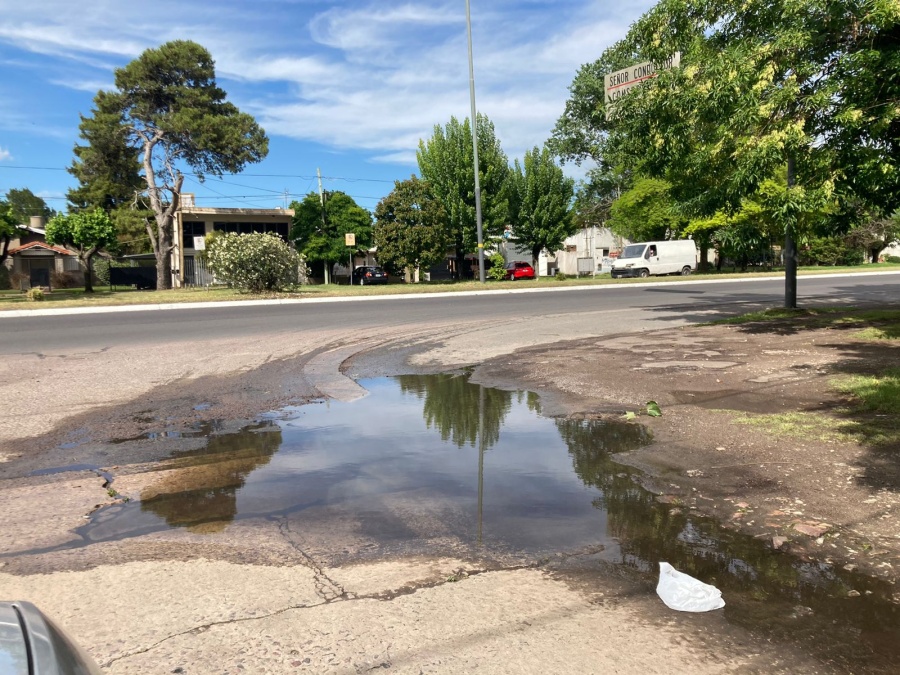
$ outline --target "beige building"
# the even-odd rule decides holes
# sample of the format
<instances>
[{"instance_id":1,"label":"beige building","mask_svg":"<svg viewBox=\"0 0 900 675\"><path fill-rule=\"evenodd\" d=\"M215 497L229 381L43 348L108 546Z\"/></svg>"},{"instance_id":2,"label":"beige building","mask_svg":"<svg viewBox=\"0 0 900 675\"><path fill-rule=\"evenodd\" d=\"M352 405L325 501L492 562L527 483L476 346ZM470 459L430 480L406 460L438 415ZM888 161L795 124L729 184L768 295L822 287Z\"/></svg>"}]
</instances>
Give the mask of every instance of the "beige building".
<instances>
[{"instance_id":1,"label":"beige building","mask_svg":"<svg viewBox=\"0 0 900 675\"><path fill-rule=\"evenodd\" d=\"M211 274L206 270L205 261L197 254L203 248L205 235L214 231L238 233L274 233L290 244L290 230L294 213L293 209L266 209L210 208L196 206L193 193L182 193L180 207L176 215L174 238L176 247L172 254L173 287L194 286L205 286L212 282Z\"/></svg>"}]
</instances>

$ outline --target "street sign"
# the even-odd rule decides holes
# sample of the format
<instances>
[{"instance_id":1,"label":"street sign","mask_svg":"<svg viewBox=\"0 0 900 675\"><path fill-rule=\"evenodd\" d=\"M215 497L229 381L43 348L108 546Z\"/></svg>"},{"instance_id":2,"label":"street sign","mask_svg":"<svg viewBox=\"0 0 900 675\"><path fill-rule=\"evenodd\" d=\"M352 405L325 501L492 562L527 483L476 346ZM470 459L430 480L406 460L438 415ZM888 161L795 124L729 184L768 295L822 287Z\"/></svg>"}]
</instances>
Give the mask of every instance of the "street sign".
<instances>
[{"instance_id":1,"label":"street sign","mask_svg":"<svg viewBox=\"0 0 900 675\"><path fill-rule=\"evenodd\" d=\"M680 66L680 51L676 53L661 63L657 64L649 61L636 64L609 74L605 76L606 107L608 113L614 105L626 92L645 81L656 76L660 70Z\"/></svg>"},{"instance_id":2,"label":"street sign","mask_svg":"<svg viewBox=\"0 0 900 675\"><path fill-rule=\"evenodd\" d=\"M356 242L355 233L345 233L345 246L355 246Z\"/></svg>"},{"instance_id":3,"label":"street sign","mask_svg":"<svg viewBox=\"0 0 900 675\"><path fill-rule=\"evenodd\" d=\"M205 237L201 236L194 236L193 239L194 249L197 251L201 251L205 250Z\"/></svg>"}]
</instances>

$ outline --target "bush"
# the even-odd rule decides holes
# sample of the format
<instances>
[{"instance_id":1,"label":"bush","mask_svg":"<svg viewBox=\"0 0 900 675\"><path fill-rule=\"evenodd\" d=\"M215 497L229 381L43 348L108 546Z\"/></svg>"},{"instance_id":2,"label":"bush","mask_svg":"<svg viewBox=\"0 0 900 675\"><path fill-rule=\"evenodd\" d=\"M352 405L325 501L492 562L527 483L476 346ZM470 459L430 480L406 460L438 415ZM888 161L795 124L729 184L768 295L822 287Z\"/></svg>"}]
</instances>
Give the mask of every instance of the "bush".
<instances>
[{"instance_id":1,"label":"bush","mask_svg":"<svg viewBox=\"0 0 900 675\"><path fill-rule=\"evenodd\" d=\"M11 289L18 290L22 290L22 282L26 282L26 284L30 286L30 276L22 273L17 272L9 274L10 285Z\"/></svg>"},{"instance_id":2,"label":"bush","mask_svg":"<svg viewBox=\"0 0 900 675\"><path fill-rule=\"evenodd\" d=\"M555 277L556 280L560 281L564 281L568 278L566 274L560 271L557 271Z\"/></svg>"},{"instance_id":3,"label":"bush","mask_svg":"<svg viewBox=\"0 0 900 675\"><path fill-rule=\"evenodd\" d=\"M75 288L83 285L83 277L80 273L74 272L59 272L53 269L50 276L50 285L54 288Z\"/></svg>"},{"instance_id":4,"label":"bush","mask_svg":"<svg viewBox=\"0 0 900 675\"><path fill-rule=\"evenodd\" d=\"M134 266L131 262L120 261L107 258L102 258L96 257L92 259L93 279L94 285L107 286L111 285L110 268L126 268Z\"/></svg>"},{"instance_id":5,"label":"bush","mask_svg":"<svg viewBox=\"0 0 900 675\"><path fill-rule=\"evenodd\" d=\"M29 301L42 301L45 299L45 295L43 291L40 287L32 287L26 294L26 299Z\"/></svg>"},{"instance_id":6,"label":"bush","mask_svg":"<svg viewBox=\"0 0 900 675\"><path fill-rule=\"evenodd\" d=\"M505 259L501 253L497 252L491 255L488 259L490 266L486 273L488 277L493 280L503 280L506 276L506 271L505 267L506 263Z\"/></svg>"},{"instance_id":7,"label":"bush","mask_svg":"<svg viewBox=\"0 0 900 675\"><path fill-rule=\"evenodd\" d=\"M8 290L12 288L9 269L6 266L0 265L0 290Z\"/></svg>"},{"instance_id":8,"label":"bush","mask_svg":"<svg viewBox=\"0 0 900 675\"><path fill-rule=\"evenodd\" d=\"M886 255L884 258L886 262L895 264L900 263L900 256Z\"/></svg>"},{"instance_id":9,"label":"bush","mask_svg":"<svg viewBox=\"0 0 900 675\"><path fill-rule=\"evenodd\" d=\"M813 265L834 266L841 265L850 266L863 264L865 257L865 250L849 244L841 238L833 237L813 238L806 247L799 251L799 259L800 265L808 266Z\"/></svg>"},{"instance_id":10,"label":"bush","mask_svg":"<svg viewBox=\"0 0 900 675\"><path fill-rule=\"evenodd\" d=\"M298 253L275 234L267 233L252 233L248 234L220 233L209 242L206 250L209 267L218 280L236 288L256 292L279 290L298 283L303 278L302 260Z\"/></svg>"}]
</instances>

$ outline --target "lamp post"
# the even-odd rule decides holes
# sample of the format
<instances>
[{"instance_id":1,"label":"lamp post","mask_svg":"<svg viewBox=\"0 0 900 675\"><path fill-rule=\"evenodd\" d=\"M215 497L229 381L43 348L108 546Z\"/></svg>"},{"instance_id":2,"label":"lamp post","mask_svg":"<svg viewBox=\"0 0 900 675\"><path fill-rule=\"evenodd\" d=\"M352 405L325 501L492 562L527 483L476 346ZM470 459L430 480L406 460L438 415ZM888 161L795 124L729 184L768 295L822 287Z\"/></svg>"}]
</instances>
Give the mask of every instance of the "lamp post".
<instances>
[{"instance_id":1,"label":"lamp post","mask_svg":"<svg viewBox=\"0 0 900 675\"><path fill-rule=\"evenodd\" d=\"M466 15L468 47L469 82L470 94L472 134L473 140L474 176L476 214L477 247L478 251L479 279L482 284L486 282L485 272L482 221L481 200L477 138L477 122L475 98L474 73L470 8L470 1L466 0Z\"/></svg>"}]
</instances>

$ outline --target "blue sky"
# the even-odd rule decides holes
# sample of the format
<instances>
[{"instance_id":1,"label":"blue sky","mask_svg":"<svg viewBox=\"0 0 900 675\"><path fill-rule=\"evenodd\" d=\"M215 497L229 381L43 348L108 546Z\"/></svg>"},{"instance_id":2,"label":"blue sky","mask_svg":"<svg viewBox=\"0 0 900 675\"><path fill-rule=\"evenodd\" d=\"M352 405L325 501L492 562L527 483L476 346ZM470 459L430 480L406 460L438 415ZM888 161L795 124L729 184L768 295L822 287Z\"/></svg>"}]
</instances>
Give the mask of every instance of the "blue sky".
<instances>
[{"instance_id":1,"label":"blue sky","mask_svg":"<svg viewBox=\"0 0 900 675\"><path fill-rule=\"evenodd\" d=\"M217 78L233 103L255 116L270 137L269 157L239 175L185 184L185 191L195 191L198 206L275 207L316 189L316 169L321 169L326 189L344 190L370 211L398 180L416 172L415 153L419 140L431 136L434 125L470 115L464 0L413 0L409 2L334 0L156 0L148 5L127 0L0 0L0 196L12 188L29 188L58 210L65 210L64 194L74 181L64 170L71 162L80 114L88 114L96 91L112 87L114 69L169 40L191 39L205 46L216 60ZM565 105L567 89L581 64L597 59L652 2L641 0L625 5L608 0L517 0L471 0L477 110L490 116L510 162L546 140ZM577 167L566 168L578 177Z\"/></svg>"}]
</instances>

